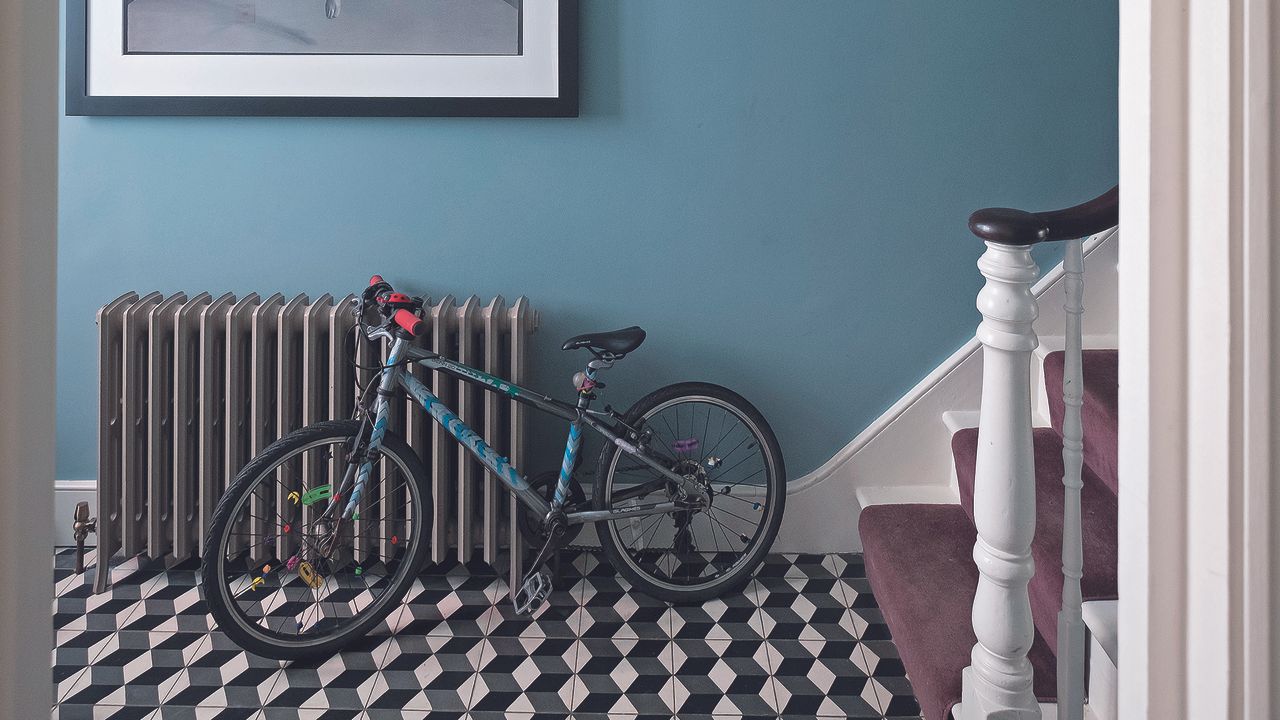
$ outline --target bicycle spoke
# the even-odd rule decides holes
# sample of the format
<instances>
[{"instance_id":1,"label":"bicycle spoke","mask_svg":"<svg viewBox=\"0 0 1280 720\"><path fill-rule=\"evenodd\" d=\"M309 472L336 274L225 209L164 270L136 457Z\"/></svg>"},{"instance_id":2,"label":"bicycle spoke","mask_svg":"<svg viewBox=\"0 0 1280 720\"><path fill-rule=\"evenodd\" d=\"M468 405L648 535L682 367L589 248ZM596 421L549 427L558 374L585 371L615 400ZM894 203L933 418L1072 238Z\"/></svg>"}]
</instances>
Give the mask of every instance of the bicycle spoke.
<instances>
[{"instance_id":1,"label":"bicycle spoke","mask_svg":"<svg viewBox=\"0 0 1280 720\"><path fill-rule=\"evenodd\" d=\"M730 494L731 493L720 492L715 495L717 501L721 499L731 499L750 505L759 505L763 509L763 505L758 502L760 501L748 500L744 498Z\"/></svg>"},{"instance_id":2,"label":"bicycle spoke","mask_svg":"<svg viewBox=\"0 0 1280 720\"><path fill-rule=\"evenodd\" d=\"M714 515L708 514L709 518L723 529L730 537L735 536L745 544L749 543L749 539L744 541L742 533L738 533L727 526L717 518L714 517Z\"/></svg>"},{"instance_id":3,"label":"bicycle spoke","mask_svg":"<svg viewBox=\"0 0 1280 720\"><path fill-rule=\"evenodd\" d=\"M739 485L766 470L766 468L762 466L759 470L733 483L726 484L726 487L734 487ZM718 480L714 482L718 484L723 483L722 481Z\"/></svg>"},{"instance_id":4,"label":"bicycle spoke","mask_svg":"<svg viewBox=\"0 0 1280 720\"><path fill-rule=\"evenodd\" d=\"M693 587L711 583L738 568L764 529L771 492L765 475L764 496L747 498L733 495L729 489L747 483L756 483L769 469L761 438L732 407L708 398L678 399L648 412L636 425L649 431L642 450L656 457L660 451L671 450L675 456L661 460L674 472L702 485L711 505L673 511L649 520L622 519L608 522L618 545L640 572L662 583ZM646 468L617 452L607 481L608 507L621 508L638 501L672 501L683 490L652 469ZM650 490L658 497L645 497ZM728 497L737 503L721 502Z\"/></svg>"},{"instance_id":5,"label":"bicycle spoke","mask_svg":"<svg viewBox=\"0 0 1280 720\"><path fill-rule=\"evenodd\" d=\"M335 438L328 442L304 447L265 470L242 501L227 540L223 572L231 609L245 624L282 641L340 633L395 585L392 579L408 568L401 563L409 543L418 542L416 519L425 516L418 511L411 478L401 464L385 452L380 455L360 501L358 521L333 516L342 504L330 498L324 512L312 513L299 499L320 487L338 482L332 475L345 472L345 465L331 461L350 444L348 440ZM309 471L312 482L305 481L303 468Z\"/></svg>"},{"instance_id":6,"label":"bicycle spoke","mask_svg":"<svg viewBox=\"0 0 1280 720\"><path fill-rule=\"evenodd\" d=\"M723 508L715 508L714 510L710 509L706 512L709 514L716 512L723 512L746 523L753 523L754 521L750 520L730 511Z\"/></svg>"}]
</instances>

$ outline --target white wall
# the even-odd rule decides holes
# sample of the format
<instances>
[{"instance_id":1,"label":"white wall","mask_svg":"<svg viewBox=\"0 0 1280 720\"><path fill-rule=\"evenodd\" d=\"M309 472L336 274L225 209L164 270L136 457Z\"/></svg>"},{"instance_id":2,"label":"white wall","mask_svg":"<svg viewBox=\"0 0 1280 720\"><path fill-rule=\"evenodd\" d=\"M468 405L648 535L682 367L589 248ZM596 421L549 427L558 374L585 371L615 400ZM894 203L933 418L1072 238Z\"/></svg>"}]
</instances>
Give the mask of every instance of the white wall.
<instances>
[{"instance_id":1,"label":"white wall","mask_svg":"<svg viewBox=\"0 0 1280 720\"><path fill-rule=\"evenodd\" d=\"M47 717L51 703L51 527L54 436L53 383L58 101L58 3L50 0L0 0L0 579L0 719L13 720Z\"/></svg>"}]
</instances>

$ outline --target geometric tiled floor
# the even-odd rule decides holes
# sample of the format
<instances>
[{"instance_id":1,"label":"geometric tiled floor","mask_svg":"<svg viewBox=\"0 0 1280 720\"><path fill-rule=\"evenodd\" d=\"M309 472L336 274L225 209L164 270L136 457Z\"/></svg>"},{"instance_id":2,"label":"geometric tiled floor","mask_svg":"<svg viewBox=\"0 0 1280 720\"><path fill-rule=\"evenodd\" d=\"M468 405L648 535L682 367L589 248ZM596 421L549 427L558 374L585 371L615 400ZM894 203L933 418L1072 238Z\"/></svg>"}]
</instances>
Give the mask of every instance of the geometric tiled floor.
<instances>
[{"instance_id":1,"label":"geometric tiled floor","mask_svg":"<svg viewBox=\"0 0 1280 720\"><path fill-rule=\"evenodd\" d=\"M743 592L695 606L672 606L632 591L595 552L584 552L563 561L563 582L532 619L511 611L505 582L486 564L436 566L423 573L403 605L374 633L341 654L316 662L283 663L247 654L211 626L198 590L195 563L172 568L131 560L112 567L113 589L101 595L92 595L93 567L81 577L71 574L72 555L65 549L55 555L54 649L54 718L443 718L773 718L786 717L915 718L919 709L866 580L860 555L772 555Z\"/></svg>"}]
</instances>

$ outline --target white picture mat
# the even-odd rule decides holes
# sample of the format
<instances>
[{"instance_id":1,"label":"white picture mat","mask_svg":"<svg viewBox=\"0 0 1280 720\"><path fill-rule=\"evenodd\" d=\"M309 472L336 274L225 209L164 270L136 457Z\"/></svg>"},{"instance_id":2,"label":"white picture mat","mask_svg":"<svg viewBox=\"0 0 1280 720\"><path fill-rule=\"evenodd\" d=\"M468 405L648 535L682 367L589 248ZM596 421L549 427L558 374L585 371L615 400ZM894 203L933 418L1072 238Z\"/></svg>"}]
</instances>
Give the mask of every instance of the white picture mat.
<instances>
[{"instance_id":1,"label":"white picture mat","mask_svg":"<svg viewBox=\"0 0 1280 720\"><path fill-rule=\"evenodd\" d=\"M123 0L88 0L87 93L94 96L319 97L557 97L559 62L558 3L554 0L525 0L523 6L522 56L369 55L178 55L124 54Z\"/></svg>"}]
</instances>

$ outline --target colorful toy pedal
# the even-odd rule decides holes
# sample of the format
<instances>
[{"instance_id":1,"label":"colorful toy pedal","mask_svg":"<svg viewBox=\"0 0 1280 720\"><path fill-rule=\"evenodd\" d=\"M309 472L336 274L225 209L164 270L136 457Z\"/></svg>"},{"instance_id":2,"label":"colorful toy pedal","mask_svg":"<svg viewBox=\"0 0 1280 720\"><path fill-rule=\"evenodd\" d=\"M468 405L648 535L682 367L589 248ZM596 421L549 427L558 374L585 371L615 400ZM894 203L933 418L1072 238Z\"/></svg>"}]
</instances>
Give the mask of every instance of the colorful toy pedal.
<instances>
[{"instance_id":1,"label":"colorful toy pedal","mask_svg":"<svg viewBox=\"0 0 1280 720\"><path fill-rule=\"evenodd\" d=\"M309 506L320 500L332 497L332 486L327 484L312 489L308 491L301 496L301 501L303 505Z\"/></svg>"},{"instance_id":2,"label":"colorful toy pedal","mask_svg":"<svg viewBox=\"0 0 1280 720\"><path fill-rule=\"evenodd\" d=\"M677 453L692 453L697 451L700 444L697 437L673 441L671 445L673 451Z\"/></svg>"},{"instance_id":3,"label":"colorful toy pedal","mask_svg":"<svg viewBox=\"0 0 1280 720\"><path fill-rule=\"evenodd\" d=\"M310 562L302 561L298 566L298 572L300 577L306 585L313 589L319 589L323 584L324 580L314 569Z\"/></svg>"}]
</instances>

